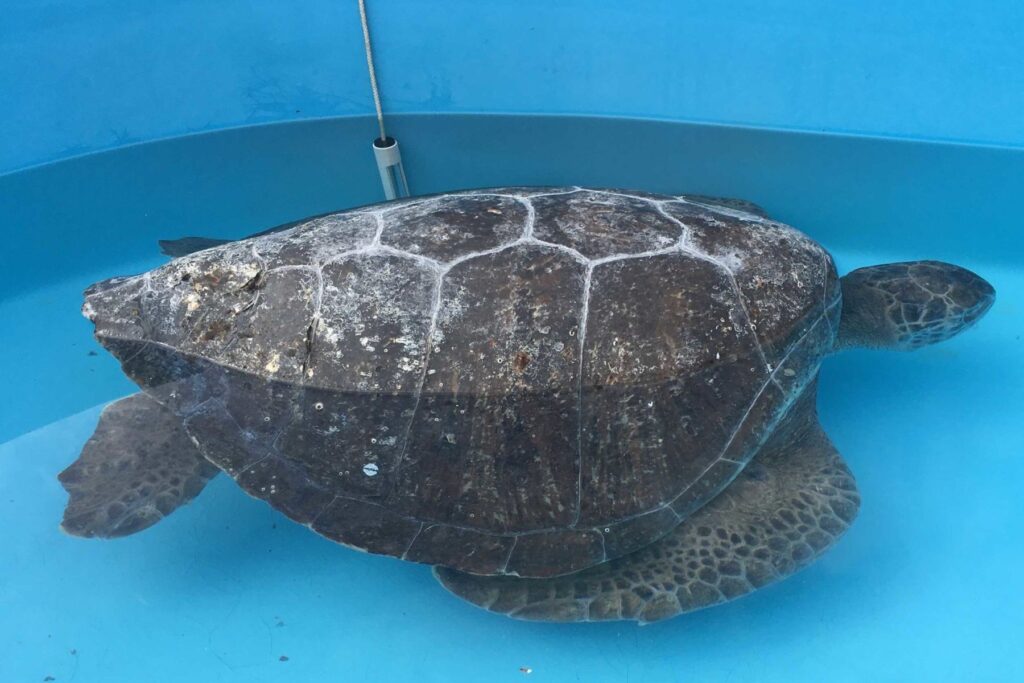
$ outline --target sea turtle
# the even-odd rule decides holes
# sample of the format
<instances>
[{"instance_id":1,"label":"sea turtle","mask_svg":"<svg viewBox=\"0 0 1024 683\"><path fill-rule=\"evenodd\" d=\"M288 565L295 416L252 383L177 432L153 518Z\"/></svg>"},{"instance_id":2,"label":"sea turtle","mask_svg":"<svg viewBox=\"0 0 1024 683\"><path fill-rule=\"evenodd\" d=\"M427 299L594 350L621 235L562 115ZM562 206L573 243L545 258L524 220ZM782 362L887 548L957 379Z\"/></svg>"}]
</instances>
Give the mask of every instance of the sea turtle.
<instances>
[{"instance_id":1,"label":"sea turtle","mask_svg":"<svg viewBox=\"0 0 1024 683\"><path fill-rule=\"evenodd\" d=\"M110 279L88 288L83 309L101 341L143 391L108 405L79 459L59 476L70 496L62 527L76 536L113 537L138 532L193 498L216 473L226 471L246 492L333 541L365 551L433 565L438 581L451 592L477 605L518 618L557 621L628 619L648 622L729 600L791 574L836 542L856 515L859 499L853 477L818 423L815 407L817 371L824 355L850 345L909 350L951 337L979 319L995 300L992 286L964 268L931 261L880 265L838 277L831 256L819 244L744 201L578 188L510 188L461 192L335 213L232 243L193 240L164 244L171 252L206 247L139 276Z\"/></svg>"}]
</instances>

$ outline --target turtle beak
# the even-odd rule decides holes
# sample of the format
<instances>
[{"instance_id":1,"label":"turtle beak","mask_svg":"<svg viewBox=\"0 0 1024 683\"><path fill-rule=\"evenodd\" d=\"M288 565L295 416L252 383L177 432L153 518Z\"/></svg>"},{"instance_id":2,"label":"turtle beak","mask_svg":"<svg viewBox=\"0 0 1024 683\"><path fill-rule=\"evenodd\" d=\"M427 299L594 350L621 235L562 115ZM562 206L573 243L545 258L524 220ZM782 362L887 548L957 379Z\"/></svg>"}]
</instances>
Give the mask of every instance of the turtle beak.
<instances>
[{"instance_id":1,"label":"turtle beak","mask_svg":"<svg viewBox=\"0 0 1024 683\"><path fill-rule=\"evenodd\" d=\"M964 318L965 326L973 323L985 315L995 302L996 294L994 287L983 278L969 270L956 266L951 266L954 271L949 275L952 287L948 296L965 310Z\"/></svg>"},{"instance_id":2,"label":"turtle beak","mask_svg":"<svg viewBox=\"0 0 1024 683\"><path fill-rule=\"evenodd\" d=\"M994 287L982 277L967 269L953 264L931 261L923 263L929 268L918 277L930 292L944 292L943 299L950 304L949 313L952 319L945 324L949 329L948 336L952 336L970 326L986 314L995 302L996 293Z\"/></svg>"}]
</instances>

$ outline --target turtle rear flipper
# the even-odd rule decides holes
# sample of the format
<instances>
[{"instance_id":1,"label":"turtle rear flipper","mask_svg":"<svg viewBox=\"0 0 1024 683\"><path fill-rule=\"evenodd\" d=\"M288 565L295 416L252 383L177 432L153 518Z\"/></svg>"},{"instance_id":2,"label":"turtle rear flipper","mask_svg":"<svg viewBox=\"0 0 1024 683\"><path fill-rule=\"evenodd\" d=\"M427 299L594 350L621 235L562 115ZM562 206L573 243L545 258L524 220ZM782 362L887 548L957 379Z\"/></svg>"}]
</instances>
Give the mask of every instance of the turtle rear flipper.
<instances>
[{"instance_id":1,"label":"turtle rear flipper","mask_svg":"<svg viewBox=\"0 0 1024 683\"><path fill-rule=\"evenodd\" d=\"M760 206L755 203L742 199L727 197L721 197L702 195L685 194L678 197L688 202L703 205L712 208L720 207L732 211L737 211L754 215L763 218L769 218L768 213Z\"/></svg>"},{"instance_id":2,"label":"turtle rear flipper","mask_svg":"<svg viewBox=\"0 0 1024 683\"><path fill-rule=\"evenodd\" d=\"M185 256L203 250L212 248L235 241L230 239L212 238L197 236L188 236L175 239L157 240L162 254L175 258ZM330 215L325 213L282 224L244 237L242 240L265 236L293 228L323 216Z\"/></svg>"},{"instance_id":3,"label":"turtle rear flipper","mask_svg":"<svg viewBox=\"0 0 1024 683\"><path fill-rule=\"evenodd\" d=\"M149 527L195 497L219 470L202 456L186 433L179 418L172 412L145 394L139 393L110 404L104 409L95 432L85 445L79 458L59 475L60 482L70 495L61 526L64 531L75 536L108 538L128 535Z\"/></svg>"},{"instance_id":4,"label":"turtle rear flipper","mask_svg":"<svg viewBox=\"0 0 1024 683\"><path fill-rule=\"evenodd\" d=\"M180 238L164 240L157 240L162 254L176 258L207 249L229 243L232 240L190 236Z\"/></svg>"},{"instance_id":5,"label":"turtle rear flipper","mask_svg":"<svg viewBox=\"0 0 1024 683\"><path fill-rule=\"evenodd\" d=\"M814 409L815 391L811 386L794 410L744 471L718 496L660 540L632 554L578 573L549 579L526 579L508 576L482 577L440 567L434 573L444 587L459 597L491 611L522 619L566 622L628 619L644 622L655 621L734 599L796 572L836 542L855 517L860 502L853 477L820 426Z\"/></svg>"}]
</instances>

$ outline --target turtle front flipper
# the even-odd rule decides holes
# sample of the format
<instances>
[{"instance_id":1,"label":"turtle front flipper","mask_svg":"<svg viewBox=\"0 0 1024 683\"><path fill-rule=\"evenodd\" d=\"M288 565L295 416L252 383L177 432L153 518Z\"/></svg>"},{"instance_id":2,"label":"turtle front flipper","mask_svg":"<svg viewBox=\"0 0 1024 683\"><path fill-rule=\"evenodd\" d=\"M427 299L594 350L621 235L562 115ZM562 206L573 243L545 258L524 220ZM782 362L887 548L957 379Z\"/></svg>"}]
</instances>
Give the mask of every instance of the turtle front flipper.
<instances>
[{"instance_id":1,"label":"turtle front flipper","mask_svg":"<svg viewBox=\"0 0 1024 683\"><path fill-rule=\"evenodd\" d=\"M632 554L575 574L549 579L524 579L510 576L482 577L440 567L435 569L436 578L452 593L485 609L520 619L564 622L610 620L656 621L730 600L795 573L836 542L854 518L860 504L854 478L818 423L814 407L815 389L811 386L794 410L744 471L717 497L660 540Z\"/></svg>"},{"instance_id":2,"label":"turtle front flipper","mask_svg":"<svg viewBox=\"0 0 1024 683\"><path fill-rule=\"evenodd\" d=\"M60 482L70 495L61 526L63 530L75 536L108 538L125 536L147 528L194 498L219 470L202 456L184 430L179 417L145 394L138 393L110 404L104 409L95 432L85 445L79 458L59 475Z\"/></svg>"}]
</instances>

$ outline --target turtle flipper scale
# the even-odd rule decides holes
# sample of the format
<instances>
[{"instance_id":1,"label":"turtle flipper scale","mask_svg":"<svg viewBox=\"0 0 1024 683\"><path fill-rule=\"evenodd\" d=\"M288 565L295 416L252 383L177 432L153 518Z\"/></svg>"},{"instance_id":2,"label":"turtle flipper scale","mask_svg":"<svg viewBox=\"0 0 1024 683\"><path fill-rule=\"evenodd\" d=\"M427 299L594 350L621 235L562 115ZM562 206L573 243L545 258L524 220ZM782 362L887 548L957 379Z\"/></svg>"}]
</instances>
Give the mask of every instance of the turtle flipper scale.
<instances>
[{"instance_id":1,"label":"turtle flipper scale","mask_svg":"<svg viewBox=\"0 0 1024 683\"><path fill-rule=\"evenodd\" d=\"M147 528L194 498L219 470L201 455L186 433L179 417L145 394L138 393L110 404L104 409L95 432L86 443L79 458L59 475L60 482L70 495L61 526L64 531L75 536L107 538L125 536Z\"/></svg>"},{"instance_id":2,"label":"turtle flipper scale","mask_svg":"<svg viewBox=\"0 0 1024 683\"><path fill-rule=\"evenodd\" d=\"M452 593L483 608L519 619L563 622L613 620L656 621L734 599L797 572L837 541L855 517L860 501L852 475L818 423L814 408L813 387L741 474L722 493L662 539L634 553L579 573L550 579L525 579L514 577L480 577L441 567L435 569L436 578Z\"/></svg>"}]
</instances>

